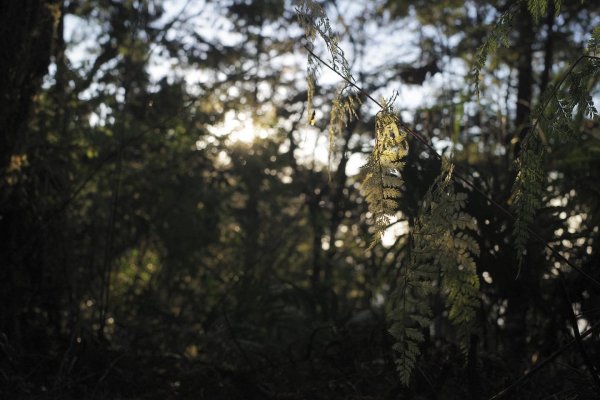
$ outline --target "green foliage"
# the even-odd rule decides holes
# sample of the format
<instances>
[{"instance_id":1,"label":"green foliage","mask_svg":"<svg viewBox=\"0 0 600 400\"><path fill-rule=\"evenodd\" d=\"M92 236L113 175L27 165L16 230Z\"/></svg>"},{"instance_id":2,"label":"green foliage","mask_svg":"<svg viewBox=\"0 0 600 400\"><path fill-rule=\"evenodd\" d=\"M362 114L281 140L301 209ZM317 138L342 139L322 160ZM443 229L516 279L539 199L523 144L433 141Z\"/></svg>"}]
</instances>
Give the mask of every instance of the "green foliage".
<instances>
[{"instance_id":1,"label":"green foliage","mask_svg":"<svg viewBox=\"0 0 600 400\"><path fill-rule=\"evenodd\" d=\"M307 58L307 115L309 124L314 125L314 117L313 100L315 92L316 78L320 65L318 61L312 53L315 48L315 42L318 36L323 40L331 57L332 67L343 76L349 80L351 80L350 68L343 51L339 46L339 38L334 32L330 24L328 17L322 7L314 1L310 0L302 0L297 2L296 7L296 13L300 24L304 29L307 42L306 46L309 51Z\"/></svg>"},{"instance_id":2,"label":"green foliage","mask_svg":"<svg viewBox=\"0 0 600 400\"><path fill-rule=\"evenodd\" d=\"M498 18L495 25L482 45L478 49L475 55L475 59L471 73L473 82L477 96L480 94L480 85L479 87L481 72L485 66L485 65L490 54L494 54L500 46L507 47L509 46L509 35L512 30L512 23L516 13L517 7L513 6Z\"/></svg>"},{"instance_id":3,"label":"green foliage","mask_svg":"<svg viewBox=\"0 0 600 400\"><path fill-rule=\"evenodd\" d=\"M343 51L339 46L339 38L334 32L330 24L328 17L322 7L317 3L311 0L302 0L297 2L296 12L301 25L305 31L305 35L308 41L307 47L312 51L314 48L314 43L318 35L323 40L331 57L332 64L334 68L345 76L350 78L350 71L349 66ZM316 62L313 58L312 62Z\"/></svg>"},{"instance_id":4,"label":"green foliage","mask_svg":"<svg viewBox=\"0 0 600 400\"><path fill-rule=\"evenodd\" d=\"M600 26L596 26L593 30L591 36L591 37L588 43L588 52L592 54L590 55L596 56L600 51Z\"/></svg>"},{"instance_id":5,"label":"green foliage","mask_svg":"<svg viewBox=\"0 0 600 400\"><path fill-rule=\"evenodd\" d=\"M550 1L554 1L555 14L558 15L560 11L562 0L527 0L527 7L533 18L537 21L546 15L548 9L548 5Z\"/></svg>"},{"instance_id":6,"label":"green foliage","mask_svg":"<svg viewBox=\"0 0 600 400\"><path fill-rule=\"evenodd\" d=\"M572 65L558 84L548 88L532 115L532 126L522 143L517 165L518 173L513 187L512 206L517 218L513 227L519 267L523 264L526 245L529 238L529 229L534 221L537 212L543 205L543 188L546 175L544 159L547 154L560 147L577 140L583 119L598 119L598 112L594 105L590 92L594 85L600 78L600 60L583 56ZM598 33L592 35L592 43ZM593 51L591 42L589 52ZM560 90L563 86L567 90Z\"/></svg>"},{"instance_id":7,"label":"green foliage","mask_svg":"<svg viewBox=\"0 0 600 400\"><path fill-rule=\"evenodd\" d=\"M513 29L513 23L515 19L521 17L517 15L519 10L519 3L517 2L498 17L494 26L485 41L478 49L476 53L471 73L472 77L472 81L475 87L475 92L479 97L480 91L479 85L481 77L481 72L485 66L489 56L495 54L500 46L507 48L509 47L509 37ZM561 0L527 0L527 8L533 18L537 21L547 13L549 1L554 1L555 14L559 15L561 7Z\"/></svg>"},{"instance_id":8,"label":"green foliage","mask_svg":"<svg viewBox=\"0 0 600 400\"><path fill-rule=\"evenodd\" d=\"M520 155L517 164L518 172L514 186L511 206L517 217L513 227L513 231L519 264L520 269L524 259L526 246L529 236L528 228L533 223L537 210L541 207L543 190L542 184L544 176L543 165L545 151L543 146L537 135L529 135L523 142Z\"/></svg>"},{"instance_id":9,"label":"green foliage","mask_svg":"<svg viewBox=\"0 0 600 400\"><path fill-rule=\"evenodd\" d=\"M362 190L367 201L374 228L374 233L369 249L376 245L390 222L390 217L395 215L398 209L398 200L403 182L401 172L404 166L403 158L408 154L408 145L406 132L398 127L398 120L392 108L391 102L383 100L384 108L376 114L375 133L375 144L368 161L364 167L365 175L362 185Z\"/></svg>"},{"instance_id":10,"label":"green foliage","mask_svg":"<svg viewBox=\"0 0 600 400\"><path fill-rule=\"evenodd\" d=\"M436 287L446 294L449 320L456 326L459 344L466 354L469 334L473 327L479 296L479 284L474 257L479 255L479 245L468 231L476 231L475 219L463 211L466 205L466 193L455 193L452 175L453 167L449 161L443 159L441 172L427 192L421 204L414 227L409 261L402 271L399 285L392 299L394 305L390 314L392 322L390 332L396 340L394 348L398 353L396 362L401 381L407 386L419 352L419 345L424 339L422 330L428 328L431 323L428 296Z\"/></svg>"},{"instance_id":11,"label":"green foliage","mask_svg":"<svg viewBox=\"0 0 600 400\"><path fill-rule=\"evenodd\" d=\"M339 91L336 97L332 102L332 108L330 113L329 132L329 166L331 171L332 156L335 152L335 146L336 138L340 136L343 130L353 118L358 119L357 110L360 104L360 98L356 95L352 93L346 94L345 93L349 86L347 86Z\"/></svg>"},{"instance_id":12,"label":"green foliage","mask_svg":"<svg viewBox=\"0 0 600 400\"><path fill-rule=\"evenodd\" d=\"M341 87L332 103L330 114L329 130L329 150L328 163L331 170L332 159L335 152L336 139L342 132L352 118L358 118L356 111L360 104L360 100L354 89L349 83L353 81L348 62L343 51L339 46L339 39L332 29L328 18L322 7L314 1L305 0L297 2L296 11L300 24L304 29L307 42L306 46L308 51L307 60L307 116L309 125L315 125L316 121L313 103L316 87L317 74L320 66L319 62L313 54L317 37L323 40L331 57L331 66L346 80L345 85Z\"/></svg>"},{"instance_id":13,"label":"green foliage","mask_svg":"<svg viewBox=\"0 0 600 400\"><path fill-rule=\"evenodd\" d=\"M436 271L432 271L430 264L414 265L416 257L412 257L411 264L406 270L400 280L398 288L390 300L394 304L389 316L392 323L389 331L395 340L393 348L397 353L396 362L396 368L401 381L405 386L409 385L410 378L420 354L419 346L424 340L423 330L428 329L431 323L431 311L429 306L428 296L431 291L431 279L436 276Z\"/></svg>"}]
</instances>

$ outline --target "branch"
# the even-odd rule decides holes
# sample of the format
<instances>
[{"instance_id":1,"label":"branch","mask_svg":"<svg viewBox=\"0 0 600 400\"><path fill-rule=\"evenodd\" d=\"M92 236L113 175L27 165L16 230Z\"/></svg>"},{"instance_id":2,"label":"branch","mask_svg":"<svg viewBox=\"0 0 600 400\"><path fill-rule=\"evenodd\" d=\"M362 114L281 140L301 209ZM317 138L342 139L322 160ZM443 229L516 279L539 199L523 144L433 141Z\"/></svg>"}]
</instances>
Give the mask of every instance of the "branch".
<instances>
[{"instance_id":1,"label":"branch","mask_svg":"<svg viewBox=\"0 0 600 400\"><path fill-rule=\"evenodd\" d=\"M555 97L563 83L567 80L566 79L580 62L585 59L600 60L600 57L598 57L587 55L582 55L574 62L571 65L563 75L556 86L553 88L552 95L547 98L544 102L540 110L541 116L548 106L551 100ZM536 131L539 121L538 117L532 126L528 135Z\"/></svg>"},{"instance_id":2,"label":"branch","mask_svg":"<svg viewBox=\"0 0 600 400\"><path fill-rule=\"evenodd\" d=\"M592 379L598 390L598 393L600 393L600 379L597 373L597 369L595 365L590 358L583 345L582 340L577 322L577 318L573 311L572 305L566 286L564 282L563 274L559 272L560 282L565 300L566 300L566 305L569 318L573 331L577 345L585 364L586 364L592 377Z\"/></svg>"},{"instance_id":3,"label":"branch","mask_svg":"<svg viewBox=\"0 0 600 400\"><path fill-rule=\"evenodd\" d=\"M576 343L576 339L573 339L566 344L547 358L539 363L532 369L516 381L495 395L488 399L491 400L496 400L501 398L508 394L515 389L524 382L551 362L561 354L575 343ZM600 326L600 322L598 322L584 332L580 335L581 339L582 339L590 335L594 330Z\"/></svg>"}]
</instances>

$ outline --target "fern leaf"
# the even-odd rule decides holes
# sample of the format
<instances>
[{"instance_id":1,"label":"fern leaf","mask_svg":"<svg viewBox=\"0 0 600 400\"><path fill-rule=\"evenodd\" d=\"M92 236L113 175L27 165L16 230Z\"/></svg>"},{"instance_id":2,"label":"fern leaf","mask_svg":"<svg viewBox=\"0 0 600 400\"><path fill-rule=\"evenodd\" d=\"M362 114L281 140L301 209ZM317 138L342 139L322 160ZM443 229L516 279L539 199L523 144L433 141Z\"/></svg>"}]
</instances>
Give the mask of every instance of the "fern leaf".
<instances>
[{"instance_id":1,"label":"fern leaf","mask_svg":"<svg viewBox=\"0 0 600 400\"><path fill-rule=\"evenodd\" d=\"M596 56L600 51L600 26L596 26L593 30L591 36L591 37L588 43L588 52L593 55Z\"/></svg>"},{"instance_id":2,"label":"fern leaf","mask_svg":"<svg viewBox=\"0 0 600 400\"><path fill-rule=\"evenodd\" d=\"M396 307L391 311L392 319L392 324L390 328L390 334L396 339L393 348L397 354L395 362L400 381L406 386L408 386L412 372L416 364L420 351L419 346L424 340L422 329L428 327L431 323L430 311L426 301L418 301L424 294L429 292L426 287L428 281L420 278L413 273L418 269L413 265L408 267L403 276L402 283L397 292L402 294L395 299ZM417 260L413 257L411 264Z\"/></svg>"},{"instance_id":3,"label":"fern leaf","mask_svg":"<svg viewBox=\"0 0 600 400\"><path fill-rule=\"evenodd\" d=\"M404 166L403 160L408 152L407 134L398 127L398 120L392 109L392 105L384 100L384 108L376 115L375 138L375 145L367 163L364 167L365 175L362 185L362 190L366 199L373 220L374 234L369 248L375 247L390 222L390 217L396 214L398 207L398 200L403 181L400 174Z\"/></svg>"},{"instance_id":4,"label":"fern leaf","mask_svg":"<svg viewBox=\"0 0 600 400\"><path fill-rule=\"evenodd\" d=\"M548 88L542 99L532 115L532 125L535 129L530 130L522 143L517 166L518 173L514 184L511 199L511 207L517 216L513 227L519 271L522 266L526 247L529 237L529 230L535 219L536 214L543 204L543 187L546 174L544 163L546 154L553 148L567 144L576 140L581 127L581 120L585 118L594 119L598 118L598 112L592 100L590 93L590 82L597 82L600 78L600 62L596 59L585 59L580 63L578 68L571 70L562 82L569 90L561 91L559 87L552 86ZM596 33L600 39L600 30Z\"/></svg>"},{"instance_id":5,"label":"fern leaf","mask_svg":"<svg viewBox=\"0 0 600 400\"><path fill-rule=\"evenodd\" d=\"M475 56L474 65L471 72L473 82L477 96L479 97L480 91L479 84L481 71L485 66L489 55L495 53L499 46L508 47L509 43L509 36L511 32L511 27L514 16L518 8L513 6L499 17L495 25L482 45L478 49Z\"/></svg>"},{"instance_id":6,"label":"fern leaf","mask_svg":"<svg viewBox=\"0 0 600 400\"><path fill-rule=\"evenodd\" d=\"M450 320L457 329L459 344L463 352L467 351L469 334L474 327L476 312L479 302L479 282L474 257L479 256L479 246L469 230L476 230L475 219L463 211L467 197L465 193L455 193L452 176L453 165L443 158L441 173L429 189L424 198L419 209L412 236L410 259L404 270L400 287L392 299L395 305L391 315L392 325L390 331L396 340L394 347L398 353L396 362L399 375L403 384L408 385L410 375L416 364L420 344L424 339L421 331L432 323L428 304L428 297L440 272L442 277L442 288L446 292Z\"/></svg>"},{"instance_id":7,"label":"fern leaf","mask_svg":"<svg viewBox=\"0 0 600 400\"><path fill-rule=\"evenodd\" d=\"M448 294L449 317L451 322L457 327L460 347L466 351L468 340L468 333L472 330L479 298L479 282L474 257L479 255L479 246L469 231L474 231L476 227L475 219L462 210L466 204L466 194L455 192L452 178L453 168L452 164L444 158L442 165L442 172L434 184L429 196L430 208L425 210L424 225L424 231L434 229L443 230L443 234L429 235L427 246L436 254L435 261L442 273L442 286Z\"/></svg>"},{"instance_id":8,"label":"fern leaf","mask_svg":"<svg viewBox=\"0 0 600 400\"><path fill-rule=\"evenodd\" d=\"M482 45L477 51L472 72L473 81L477 95L479 96L479 84L481 71L485 66L488 56L495 53L499 46L509 47L509 36L512 31L512 22L519 9L519 1L512 6L498 18L495 25ZM537 21L547 13L549 1L554 1L555 16L559 14L562 2L561 0L527 0L527 8L533 18Z\"/></svg>"},{"instance_id":9,"label":"fern leaf","mask_svg":"<svg viewBox=\"0 0 600 400\"><path fill-rule=\"evenodd\" d=\"M306 46L309 51L307 58L307 109L308 123L314 126L314 119L313 100L315 92L316 81L319 65L311 53L314 49L317 37L323 40L331 57L332 66L334 70L338 72L349 81L353 80L348 62L343 51L339 46L339 39L333 30L329 20L325 12L321 6L313 0L300 0L296 2L296 13L299 22L305 32L305 36L307 40Z\"/></svg>"},{"instance_id":10,"label":"fern leaf","mask_svg":"<svg viewBox=\"0 0 600 400\"><path fill-rule=\"evenodd\" d=\"M333 100L330 114L329 133L329 148L328 157L330 170L331 170L332 158L335 153L335 144L337 137L341 136L343 129L347 127L349 123L352 119L358 119L357 110L361 103L360 99L356 94L351 92L347 94L344 93L351 88L346 86L339 91L335 99Z\"/></svg>"}]
</instances>

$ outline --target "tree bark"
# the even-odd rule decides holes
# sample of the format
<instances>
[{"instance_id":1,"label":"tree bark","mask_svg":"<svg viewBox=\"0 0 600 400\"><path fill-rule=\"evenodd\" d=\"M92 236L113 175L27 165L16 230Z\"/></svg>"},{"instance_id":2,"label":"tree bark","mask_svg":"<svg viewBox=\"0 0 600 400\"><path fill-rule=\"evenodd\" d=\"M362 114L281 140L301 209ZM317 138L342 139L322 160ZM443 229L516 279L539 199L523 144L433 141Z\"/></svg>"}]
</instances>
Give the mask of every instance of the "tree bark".
<instances>
[{"instance_id":1,"label":"tree bark","mask_svg":"<svg viewBox=\"0 0 600 400\"><path fill-rule=\"evenodd\" d=\"M0 259L2 263L0 270L0 301L5 307L5 312L0 313L0 332L6 334L13 345L20 345L23 332L20 321L25 295L23 287L28 285L32 272L36 273L41 262L43 244L35 241L29 241L24 227L31 222L31 204L25 191L11 190L12 183L7 179L13 157L22 153L28 143L27 132L29 115L35 94L41 86L42 78L47 72L50 61L55 30L61 14L60 0L22 0L0 2L0 36L2 40L2 50L0 54ZM26 254L23 246L23 244L36 242L36 251Z\"/></svg>"},{"instance_id":2,"label":"tree bark","mask_svg":"<svg viewBox=\"0 0 600 400\"><path fill-rule=\"evenodd\" d=\"M519 37L518 41L519 45L516 50L519 55L517 65L518 75L517 98L515 123L516 137L514 152L514 156L518 157L521 142L527 133L528 129L528 124L531 107L533 80L533 71L532 67L533 59L533 44L535 33L534 34L533 20L529 12L525 3L521 7L521 12L517 21L517 29Z\"/></svg>"},{"instance_id":3,"label":"tree bark","mask_svg":"<svg viewBox=\"0 0 600 400\"><path fill-rule=\"evenodd\" d=\"M555 10L554 2L549 2L548 10L546 18L546 39L544 45L544 71L543 69L540 85L540 94L544 93L550 81L552 70L554 51L554 36Z\"/></svg>"},{"instance_id":4,"label":"tree bark","mask_svg":"<svg viewBox=\"0 0 600 400\"><path fill-rule=\"evenodd\" d=\"M50 60L52 44L55 29L60 16L60 0L23 0L21 1L7 1L0 3L0 36L3 42L0 63L0 167L4 170L8 163L11 155L17 153L26 141L25 134L28 116L33 97L41 84L42 77L46 74Z\"/></svg>"}]
</instances>

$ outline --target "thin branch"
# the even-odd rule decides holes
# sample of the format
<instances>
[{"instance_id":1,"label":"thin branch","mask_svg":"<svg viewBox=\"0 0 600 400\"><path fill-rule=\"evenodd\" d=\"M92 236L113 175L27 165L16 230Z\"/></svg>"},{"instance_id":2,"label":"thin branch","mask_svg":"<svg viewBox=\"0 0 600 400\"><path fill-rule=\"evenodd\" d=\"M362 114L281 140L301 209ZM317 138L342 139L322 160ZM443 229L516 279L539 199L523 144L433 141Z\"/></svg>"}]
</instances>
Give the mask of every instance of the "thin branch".
<instances>
[{"instance_id":1,"label":"thin branch","mask_svg":"<svg viewBox=\"0 0 600 400\"><path fill-rule=\"evenodd\" d=\"M583 345L576 317L573 310L571 300L568 294L566 286L564 282L563 274L559 272L560 283L562 289L563 295L566 301L566 306L569 318L573 331L577 345L577 346L582 357L589 370L592 379L598 390L598 393L600 393L600 379L598 376L596 367L589 356Z\"/></svg>"},{"instance_id":2,"label":"thin branch","mask_svg":"<svg viewBox=\"0 0 600 400\"><path fill-rule=\"evenodd\" d=\"M490 398L488 400L497 400L503 397L511 392L536 373L540 371L544 367L550 363L575 343L576 343L576 339L573 339L566 344L547 358L538 364L528 372L520 378L507 387ZM582 339L590 335L594 330L600 326L600 322L598 322L581 334L580 336Z\"/></svg>"},{"instance_id":3,"label":"thin branch","mask_svg":"<svg viewBox=\"0 0 600 400\"><path fill-rule=\"evenodd\" d=\"M571 65L563 75L556 86L553 89L551 96L548 96L541 108L540 111L543 114L544 111L548 106L550 102L556 95L558 91L567 78L581 61L585 59L600 60L600 57L598 57L587 55L582 55L574 62ZM534 123L531 128L529 134L532 134L532 132L535 132L539 122L539 117Z\"/></svg>"}]
</instances>

